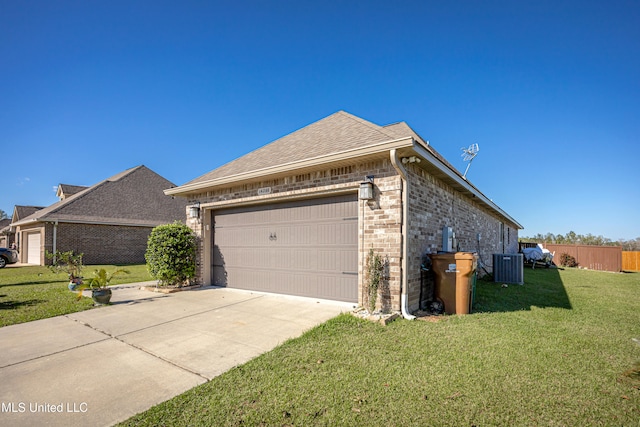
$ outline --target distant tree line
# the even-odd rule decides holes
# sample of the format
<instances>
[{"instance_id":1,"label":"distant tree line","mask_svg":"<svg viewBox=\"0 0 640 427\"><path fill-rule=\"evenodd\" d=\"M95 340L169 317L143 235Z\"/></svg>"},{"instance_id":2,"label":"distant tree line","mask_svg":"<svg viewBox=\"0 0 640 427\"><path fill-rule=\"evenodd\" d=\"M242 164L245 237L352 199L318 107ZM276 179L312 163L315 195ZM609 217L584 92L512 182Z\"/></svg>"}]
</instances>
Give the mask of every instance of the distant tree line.
<instances>
[{"instance_id":1,"label":"distant tree line","mask_svg":"<svg viewBox=\"0 0 640 427\"><path fill-rule=\"evenodd\" d=\"M573 230L564 235L560 234L547 233L545 234L538 233L532 237L520 237L518 241L525 242L545 243L558 244L572 244L587 245L610 246L622 246L624 251L640 251L640 237L630 240L621 239L617 240L613 240L602 236L595 236L589 233L588 235L576 234Z\"/></svg>"}]
</instances>

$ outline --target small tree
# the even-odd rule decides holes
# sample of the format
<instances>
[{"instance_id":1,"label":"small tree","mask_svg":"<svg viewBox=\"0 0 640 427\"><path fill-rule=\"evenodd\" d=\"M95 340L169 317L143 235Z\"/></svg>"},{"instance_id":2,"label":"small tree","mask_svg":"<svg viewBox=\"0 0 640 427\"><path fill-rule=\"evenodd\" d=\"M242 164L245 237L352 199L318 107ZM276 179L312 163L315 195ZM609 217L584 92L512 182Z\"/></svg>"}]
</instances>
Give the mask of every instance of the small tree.
<instances>
[{"instance_id":1,"label":"small tree","mask_svg":"<svg viewBox=\"0 0 640 427\"><path fill-rule=\"evenodd\" d=\"M382 259L382 257L371 248L366 261L366 276L368 292L368 307L369 313L373 313L376 307L378 292L382 278L384 266Z\"/></svg>"},{"instance_id":2,"label":"small tree","mask_svg":"<svg viewBox=\"0 0 640 427\"><path fill-rule=\"evenodd\" d=\"M74 282L81 277L80 275L83 268L83 253L76 253L72 250L64 252L56 251L52 253L48 251L45 251L45 257L53 262L49 267L50 270L57 274L57 273L64 272L68 274L70 281Z\"/></svg>"},{"instance_id":3,"label":"small tree","mask_svg":"<svg viewBox=\"0 0 640 427\"><path fill-rule=\"evenodd\" d=\"M160 285L181 286L194 277L196 272L196 242L194 233L190 228L179 222L155 227L150 234L145 255L148 270L152 277L159 281Z\"/></svg>"}]
</instances>

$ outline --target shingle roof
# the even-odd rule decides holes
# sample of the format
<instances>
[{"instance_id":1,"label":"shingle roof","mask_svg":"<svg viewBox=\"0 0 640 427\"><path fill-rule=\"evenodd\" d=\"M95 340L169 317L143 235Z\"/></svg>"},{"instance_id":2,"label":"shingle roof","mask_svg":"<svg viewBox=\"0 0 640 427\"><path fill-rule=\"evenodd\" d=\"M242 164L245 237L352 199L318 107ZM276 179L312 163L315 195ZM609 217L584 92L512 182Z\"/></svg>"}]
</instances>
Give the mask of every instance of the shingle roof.
<instances>
[{"instance_id":1,"label":"shingle roof","mask_svg":"<svg viewBox=\"0 0 640 427\"><path fill-rule=\"evenodd\" d=\"M25 218L42 209L45 207L39 206L30 206L16 205L14 208L14 213L12 219L15 222Z\"/></svg>"},{"instance_id":2,"label":"shingle roof","mask_svg":"<svg viewBox=\"0 0 640 427\"><path fill-rule=\"evenodd\" d=\"M65 198L84 190L88 188L89 187L83 186L72 185L66 184L59 184L58 187L57 192L57 196L63 198Z\"/></svg>"},{"instance_id":3,"label":"shingle roof","mask_svg":"<svg viewBox=\"0 0 640 427\"><path fill-rule=\"evenodd\" d=\"M196 194L203 189L236 182L243 180L264 177L270 174L279 174L299 168L312 167L364 155L378 154L397 148L408 149L429 160L420 167L428 168L438 179L442 179L459 189L480 198L488 206L503 215L511 221L518 224L462 176L462 174L422 138L405 122L394 123L386 126L380 126L343 111L339 111L331 115L278 139L203 175L179 187L165 190L166 194L185 196Z\"/></svg>"},{"instance_id":4,"label":"shingle roof","mask_svg":"<svg viewBox=\"0 0 640 427\"><path fill-rule=\"evenodd\" d=\"M139 166L122 172L83 190L45 208L37 211L25 218L21 218L14 225L31 222L54 221L141 225L157 225L184 218L186 201L177 199L173 199L164 195L163 189L174 186L174 184L144 166Z\"/></svg>"},{"instance_id":5,"label":"shingle roof","mask_svg":"<svg viewBox=\"0 0 640 427\"><path fill-rule=\"evenodd\" d=\"M405 122L400 122L382 126L373 123L343 111L339 111L331 115L276 140L195 179L185 184L185 186L249 172L280 166L311 158L320 157L375 145L380 143L409 137L413 138L449 168L459 174L458 170L453 166L421 137Z\"/></svg>"},{"instance_id":6,"label":"shingle roof","mask_svg":"<svg viewBox=\"0 0 640 427\"><path fill-rule=\"evenodd\" d=\"M411 136L418 141L422 142L422 143L427 149L432 154L440 161L454 171L459 172L456 168L452 165L439 153L435 149L429 145L428 141L423 140L406 122L401 122L383 126L387 130L403 136Z\"/></svg>"},{"instance_id":7,"label":"shingle roof","mask_svg":"<svg viewBox=\"0 0 640 427\"><path fill-rule=\"evenodd\" d=\"M272 142L191 181L187 184L202 182L223 177L282 165L311 158L328 155L396 139L410 135L405 132L403 136L399 129L389 129L372 123L343 111L339 111L327 117Z\"/></svg>"}]
</instances>

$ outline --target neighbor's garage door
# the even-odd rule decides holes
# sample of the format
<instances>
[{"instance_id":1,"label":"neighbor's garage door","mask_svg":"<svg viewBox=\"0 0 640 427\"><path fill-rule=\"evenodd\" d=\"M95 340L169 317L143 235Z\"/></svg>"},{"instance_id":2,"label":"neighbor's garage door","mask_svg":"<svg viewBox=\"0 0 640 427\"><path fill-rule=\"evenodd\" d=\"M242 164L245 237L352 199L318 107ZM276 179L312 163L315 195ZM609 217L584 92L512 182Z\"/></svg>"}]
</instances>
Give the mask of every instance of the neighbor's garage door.
<instances>
[{"instance_id":1,"label":"neighbor's garage door","mask_svg":"<svg viewBox=\"0 0 640 427\"><path fill-rule=\"evenodd\" d=\"M40 257L41 239L41 235L38 231L38 233L33 233L27 234L27 263L30 264L40 265Z\"/></svg>"},{"instance_id":2,"label":"neighbor's garage door","mask_svg":"<svg viewBox=\"0 0 640 427\"><path fill-rule=\"evenodd\" d=\"M357 204L356 195L344 196L224 210L214 212L214 283L235 288L313 297L353 302L357 302L358 235Z\"/></svg>"}]
</instances>

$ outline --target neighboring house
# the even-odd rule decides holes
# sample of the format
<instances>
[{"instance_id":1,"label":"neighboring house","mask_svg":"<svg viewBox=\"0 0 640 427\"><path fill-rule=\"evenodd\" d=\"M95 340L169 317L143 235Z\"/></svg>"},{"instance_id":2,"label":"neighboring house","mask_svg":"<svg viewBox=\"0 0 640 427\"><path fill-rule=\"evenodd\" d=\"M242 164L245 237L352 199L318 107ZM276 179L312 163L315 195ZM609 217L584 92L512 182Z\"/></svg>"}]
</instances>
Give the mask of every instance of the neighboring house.
<instances>
[{"instance_id":1,"label":"neighboring house","mask_svg":"<svg viewBox=\"0 0 640 427\"><path fill-rule=\"evenodd\" d=\"M15 227L13 227L12 222L18 222L21 218L25 218L43 208L39 206L21 206L16 205L14 208L12 219L2 221L8 221L8 223L0 223L0 243L0 247L8 247L12 244L17 244L16 239Z\"/></svg>"},{"instance_id":2,"label":"neighboring house","mask_svg":"<svg viewBox=\"0 0 640 427\"><path fill-rule=\"evenodd\" d=\"M83 186L79 186L64 184L59 184L57 188L56 195L60 200L64 200L68 197L85 190L90 187Z\"/></svg>"},{"instance_id":3,"label":"neighboring house","mask_svg":"<svg viewBox=\"0 0 640 427\"><path fill-rule=\"evenodd\" d=\"M13 242L14 233L11 232L11 226L10 228L11 220L9 217L4 219L0 219L0 247L8 248Z\"/></svg>"},{"instance_id":4,"label":"neighboring house","mask_svg":"<svg viewBox=\"0 0 640 427\"><path fill-rule=\"evenodd\" d=\"M84 253L85 264L120 264L143 263L149 234L153 227L184 219L186 201L165 196L162 190L175 185L143 165L127 170L90 187L72 186L60 183L57 192L60 201L45 208L36 208L27 216L14 214L12 226L15 230L21 263L41 265L49 263L45 256L45 251L72 251Z\"/></svg>"},{"instance_id":5,"label":"neighboring house","mask_svg":"<svg viewBox=\"0 0 640 427\"><path fill-rule=\"evenodd\" d=\"M453 247L463 251L478 252L485 263L492 263L492 253L517 253L518 230L523 227L469 182L404 122L380 126L341 111L281 138L183 185L165 190L165 194L187 198L190 208L187 223L200 237L198 277L202 283L262 291L363 303L366 258L371 247L387 261L381 300L382 307L406 313L418 309L421 283L420 267L423 255L443 250L443 229L448 226L455 235ZM359 189L366 176L373 182L373 199L359 199Z\"/></svg>"}]
</instances>

